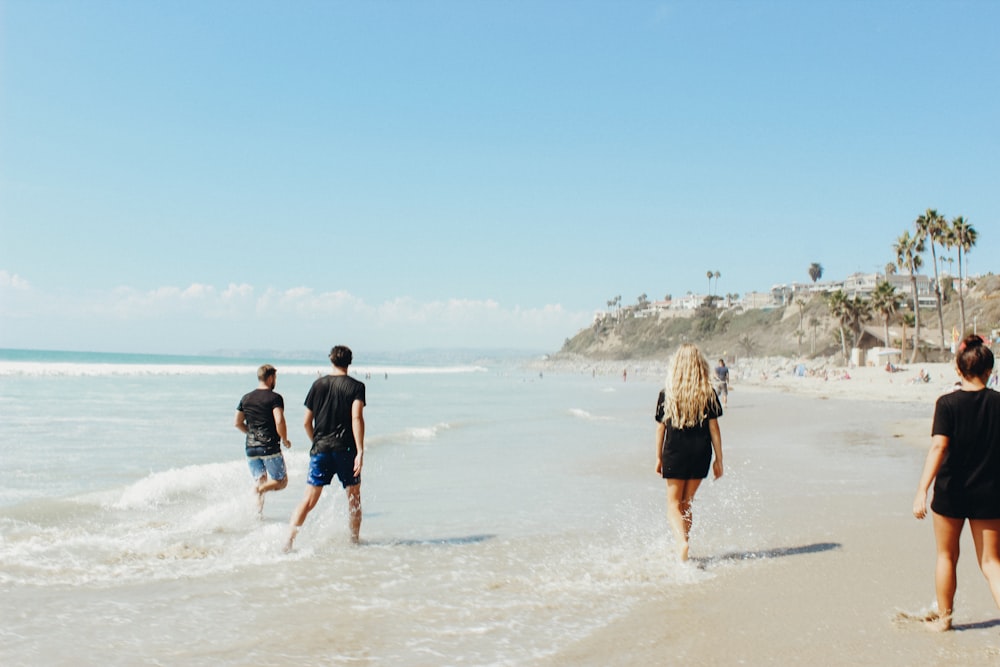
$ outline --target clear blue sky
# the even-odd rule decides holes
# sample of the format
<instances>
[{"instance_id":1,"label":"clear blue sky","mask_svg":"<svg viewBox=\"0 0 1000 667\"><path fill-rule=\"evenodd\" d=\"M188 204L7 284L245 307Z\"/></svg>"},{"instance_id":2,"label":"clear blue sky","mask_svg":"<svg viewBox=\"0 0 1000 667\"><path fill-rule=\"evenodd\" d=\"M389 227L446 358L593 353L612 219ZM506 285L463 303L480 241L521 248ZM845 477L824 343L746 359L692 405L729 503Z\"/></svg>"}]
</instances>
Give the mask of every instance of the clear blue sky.
<instances>
[{"instance_id":1,"label":"clear blue sky","mask_svg":"<svg viewBox=\"0 0 1000 667\"><path fill-rule=\"evenodd\" d=\"M219 349L325 349L339 341L358 349L403 350L432 346L511 347L554 352L616 294L625 302L707 290L706 270L720 271L719 293L766 290L776 283L807 280L809 263L821 262L829 279L885 267L894 240L928 207L970 220L981 236L969 259L973 273L1000 269L1000 2L577 2L142 2L5 0L0 6L0 347L190 353Z\"/></svg>"}]
</instances>

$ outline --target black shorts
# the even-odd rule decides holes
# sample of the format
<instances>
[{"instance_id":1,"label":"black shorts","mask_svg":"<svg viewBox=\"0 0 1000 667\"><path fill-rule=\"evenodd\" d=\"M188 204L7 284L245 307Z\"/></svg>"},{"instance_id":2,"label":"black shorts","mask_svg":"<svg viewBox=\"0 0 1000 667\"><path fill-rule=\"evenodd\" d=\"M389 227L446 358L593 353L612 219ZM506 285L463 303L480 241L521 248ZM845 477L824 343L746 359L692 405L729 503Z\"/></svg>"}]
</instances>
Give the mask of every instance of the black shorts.
<instances>
[{"instance_id":1,"label":"black shorts","mask_svg":"<svg viewBox=\"0 0 1000 667\"><path fill-rule=\"evenodd\" d=\"M661 451L661 473L663 478L670 479L703 479L707 477L711 462L713 452L711 443L677 440L666 444Z\"/></svg>"},{"instance_id":2,"label":"black shorts","mask_svg":"<svg viewBox=\"0 0 1000 667\"><path fill-rule=\"evenodd\" d=\"M960 519L993 520L1000 519L1000 495L996 494L991 488L983 488L971 489L965 488L949 479L944 479L936 481L930 508L937 514L946 517Z\"/></svg>"}]
</instances>

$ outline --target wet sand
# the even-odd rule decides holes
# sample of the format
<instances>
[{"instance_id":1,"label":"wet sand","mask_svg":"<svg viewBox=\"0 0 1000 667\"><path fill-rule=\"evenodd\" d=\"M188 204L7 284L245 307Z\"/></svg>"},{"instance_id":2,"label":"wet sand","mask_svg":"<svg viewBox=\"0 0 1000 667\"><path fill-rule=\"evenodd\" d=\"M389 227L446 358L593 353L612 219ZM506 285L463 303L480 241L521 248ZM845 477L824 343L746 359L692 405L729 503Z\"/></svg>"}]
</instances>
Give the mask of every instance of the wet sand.
<instances>
[{"instance_id":1,"label":"wet sand","mask_svg":"<svg viewBox=\"0 0 1000 667\"><path fill-rule=\"evenodd\" d=\"M899 613L919 615L930 610L934 600L932 526L912 518L910 507L927 446L934 399L939 392L914 385L914 401L884 396L887 384L872 370L844 381L804 390L811 378L738 386L721 421L727 473L717 484L706 482L698 493L691 556L710 577L691 585L655 591L616 621L553 656L547 665L668 664L709 665L875 665L1000 664L1000 614L976 565L971 537L963 536L954 632L931 633L918 621L900 620ZM633 483L652 483L638 474Z\"/></svg>"}]
</instances>

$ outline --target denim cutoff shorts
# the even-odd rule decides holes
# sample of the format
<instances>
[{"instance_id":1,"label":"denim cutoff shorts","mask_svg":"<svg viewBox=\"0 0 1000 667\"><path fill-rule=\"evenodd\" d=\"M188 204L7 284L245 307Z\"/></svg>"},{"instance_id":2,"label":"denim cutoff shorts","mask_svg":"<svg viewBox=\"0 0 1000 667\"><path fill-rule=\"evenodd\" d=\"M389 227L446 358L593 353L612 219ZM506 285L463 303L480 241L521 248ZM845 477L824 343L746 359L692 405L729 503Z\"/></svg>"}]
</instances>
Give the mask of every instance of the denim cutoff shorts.
<instances>
[{"instance_id":1,"label":"denim cutoff shorts","mask_svg":"<svg viewBox=\"0 0 1000 667\"><path fill-rule=\"evenodd\" d=\"M273 480L283 480L286 476L286 468L282 453L278 453L269 456L249 457L247 459L249 468L254 479L258 479L266 474Z\"/></svg>"}]
</instances>

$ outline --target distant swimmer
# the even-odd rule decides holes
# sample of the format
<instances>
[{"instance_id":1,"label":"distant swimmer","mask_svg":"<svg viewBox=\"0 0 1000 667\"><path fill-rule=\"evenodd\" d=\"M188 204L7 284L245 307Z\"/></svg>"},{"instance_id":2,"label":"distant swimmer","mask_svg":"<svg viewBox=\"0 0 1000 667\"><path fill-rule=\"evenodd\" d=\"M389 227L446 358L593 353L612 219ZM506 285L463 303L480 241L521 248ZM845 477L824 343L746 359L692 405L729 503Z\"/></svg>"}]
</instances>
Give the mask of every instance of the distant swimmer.
<instances>
[{"instance_id":1,"label":"distant swimmer","mask_svg":"<svg viewBox=\"0 0 1000 667\"><path fill-rule=\"evenodd\" d=\"M667 517L674 535L680 561L688 560L690 530L692 525L692 503L696 492L711 467L716 480L723 475L722 442L717 418L723 414L718 397L712 386L708 363L694 344L684 344L678 350L671 361L664 389L660 391L655 410L656 428L656 472L666 479L667 493Z\"/></svg>"},{"instance_id":2,"label":"distant swimmer","mask_svg":"<svg viewBox=\"0 0 1000 667\"><path fill-rule=\"evenodd\" d=\"M365 428L363 412L366 403L364 383L349 376L348 369L353 360L352 350L339 344L331 350L329 357L332 364L332 371L314 382L306 397L304 426L311 443L309 471L304 499L293 512L288 540L284 551L290 551L300 528L321 497L323 488L331 483L334 477L338 477L347 495L351 541L358 544L362 515L360 487L364 450L364 434Z\"/></svg>"},{"instance_id":3,"label":"distant swimmer","mask_svg":"<svg viewBox=\"0 0 1000 667\"><path fill-rule=\"evenodd\" d=\"M258 369L259 386L241 398L236 411L234 426L246 435L245 448L249 468L255 480L259 513L263 511L265 492L281 490L287 486L286 468L280 445L290 448L291 444L287 437L287 427L284 417L284 404L282 396L275 391L277 369L266 363Z\"/></svg>"},{"instance_id":4,"label":"distant swimmer","mask_svg":"<svg viewBox=\"0 0 1000 667\"><path fill-rule=\"evenodd\" d=\"M937 614L927 619L932 629L943 631L951 629L961 534L968 519L979 564L995 602L1000 608L1000 494L996 493L1000 485L1000 393L985 387L994 368L994 355L979 336L973 335L965 338L959 346L955 357L961 385L957 390L943 394L936 401L932 429L932 442L919 483L913 506L913 514L918 520L926 517L928 491L933 481L934 487L931 506L937 554L935 572Z\"/></svg>"},{"instance_id":5,"label":"distant swimmer","mask_svg":"<svg viewBox=\"0 0 1000 667\"><path fill-rule=\"evenodd\" d=\"M714 369L715 375L715 388L717 393L721 400L723 407L727 407L728 395L729 369L725 363L724 359L719 359L719 365Z\"/></svg>"}]
</instances>

